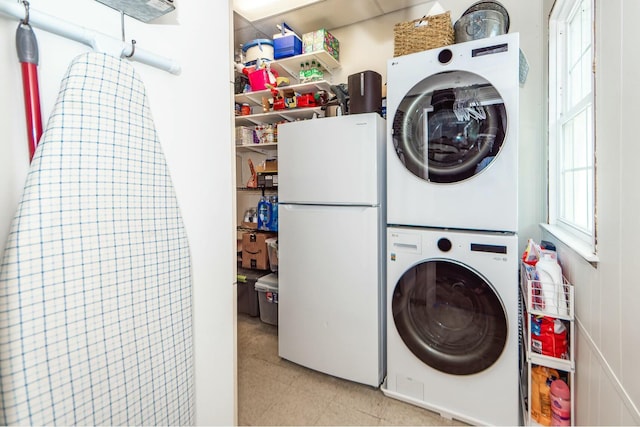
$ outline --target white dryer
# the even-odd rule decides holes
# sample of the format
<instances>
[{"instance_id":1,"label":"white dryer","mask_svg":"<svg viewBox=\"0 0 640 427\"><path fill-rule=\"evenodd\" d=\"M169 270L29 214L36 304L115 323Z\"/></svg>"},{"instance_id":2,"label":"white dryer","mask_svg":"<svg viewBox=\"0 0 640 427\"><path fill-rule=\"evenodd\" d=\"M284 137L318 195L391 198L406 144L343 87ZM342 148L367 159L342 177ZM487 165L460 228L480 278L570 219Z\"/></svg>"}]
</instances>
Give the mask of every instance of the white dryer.
<instances>
[{"instance_id":1,"label":"white dryer","mask_svg":"<svg viewBox=\"0 0 640 427\"><path fill-rule=\"evenodd\" d=\"M388 61L387 104L387 178L388 224L517 232L518 180L518 162L519 34L513 33L439 48L394 58Z\"/></svg>"},{"instance_id":2,"label":"white dryer","mask_svg":"<svg viewBox=\"0 0 640 427\"><path fill-rule=\"evenodd\" d=\"M381 389L385 395L435 411L447 418L454 418L476 425L517 425L519 421L518 320L518 267L517 238L515 234L501 232L485 233L429 228L389 227L387 238L388 249L387 276L387 378Z\"/></svg>"}]
</instances>

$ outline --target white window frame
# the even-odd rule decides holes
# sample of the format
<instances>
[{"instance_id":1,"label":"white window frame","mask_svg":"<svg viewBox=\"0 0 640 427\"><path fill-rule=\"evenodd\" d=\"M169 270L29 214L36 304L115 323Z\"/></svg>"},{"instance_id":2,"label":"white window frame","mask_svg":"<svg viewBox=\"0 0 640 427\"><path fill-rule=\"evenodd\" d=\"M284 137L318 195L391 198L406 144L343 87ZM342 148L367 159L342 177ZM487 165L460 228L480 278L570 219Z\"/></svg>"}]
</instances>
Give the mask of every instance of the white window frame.
<instances>
[{"instance_id":1,"label":"white window frame","mask_svg":"<svg viewBox=\"0 0 640 427\"><path fill-rule=\"evenodd\" d=\"M590 47L591 57L589 63L591 91L571 108L566 107L569 94L568 85L569 78L567 69L568 47L568 22L581 3L581 0L556 0L549 18L549 154L548 181L549 185L548 204L548 224L543 227L550 232L589 261L597 261L596 252L597 235L596 208L595 109L595 82L594 73L595 40L594 36L595 0L586 0L591 6L591 43ZM568 169L566 163L563 165L562 151L567 149L562 139L563 125L579 115L575 112L584 111L585 107L590 113L591 124L587 131L590 135L590 142L585 142L591 161L586 173L590 174L591 190L586 194L590 227L583 227L562 215L563 191L563 172Z\"/></svg>"}]
</instances>

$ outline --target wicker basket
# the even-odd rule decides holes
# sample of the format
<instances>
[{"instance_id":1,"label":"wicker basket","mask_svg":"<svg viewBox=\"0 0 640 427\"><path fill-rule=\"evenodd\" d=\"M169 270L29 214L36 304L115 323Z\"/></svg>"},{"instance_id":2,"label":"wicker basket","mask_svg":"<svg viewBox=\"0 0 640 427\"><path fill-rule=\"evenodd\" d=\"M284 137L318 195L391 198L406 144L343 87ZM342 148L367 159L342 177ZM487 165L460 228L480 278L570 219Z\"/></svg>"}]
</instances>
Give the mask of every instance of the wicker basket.
<instances>
[{"instance_id":1,"label":"wicker basket","mask_svg":"<svg viewBox=\"0 0 640 427\"><path fill-rule=\"evenodd\" d=\"M394 57L431 49L443 46L454 44L454 31L449 11L447 12L437 15L423 17L412 21L399 23L394 26Z\"/></svg>"}]
</instances>

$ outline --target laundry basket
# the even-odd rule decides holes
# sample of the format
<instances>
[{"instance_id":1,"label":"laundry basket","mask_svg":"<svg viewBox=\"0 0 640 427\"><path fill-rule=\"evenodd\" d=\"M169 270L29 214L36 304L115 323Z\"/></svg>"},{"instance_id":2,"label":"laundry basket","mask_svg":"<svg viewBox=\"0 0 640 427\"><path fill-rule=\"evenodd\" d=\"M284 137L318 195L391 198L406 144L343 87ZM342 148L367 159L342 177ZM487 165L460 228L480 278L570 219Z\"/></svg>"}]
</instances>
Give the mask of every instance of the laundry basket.
<instances>
[{"instance_id":1,"label":"laundry basket","mask_svg":"<svg viewBox=\"0 0 640 427\"><path fill-rule=\"evenodd\" d=\"M423 17L415 20L399 23L394 26L394 57L422 51L453 44L455 39L454 32L449 10L441 14Z\"/></svg>"}]
</instances>

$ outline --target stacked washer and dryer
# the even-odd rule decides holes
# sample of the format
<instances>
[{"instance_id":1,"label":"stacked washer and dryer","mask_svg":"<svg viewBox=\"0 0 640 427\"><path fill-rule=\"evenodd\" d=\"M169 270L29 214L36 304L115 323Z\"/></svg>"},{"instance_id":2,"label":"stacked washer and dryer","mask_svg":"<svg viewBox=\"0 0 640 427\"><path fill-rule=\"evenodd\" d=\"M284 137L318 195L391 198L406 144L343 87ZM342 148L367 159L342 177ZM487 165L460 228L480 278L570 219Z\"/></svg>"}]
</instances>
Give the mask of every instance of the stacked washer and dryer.
<instances>
[{"instance_id":1,"label":"stacked washer and dryer","mask_svg":"<svg viewBox=\"0 0 640 427\"><path fill-rule=\"evenodd\" d=\"M385 395L435 411L445 416L476 424L515 425L519 423L518 327L518 168L519 36L514 33L462 43L394 58L388 62L387 113L387 377L382 389Z\"/></svg>"}]
</instances>

